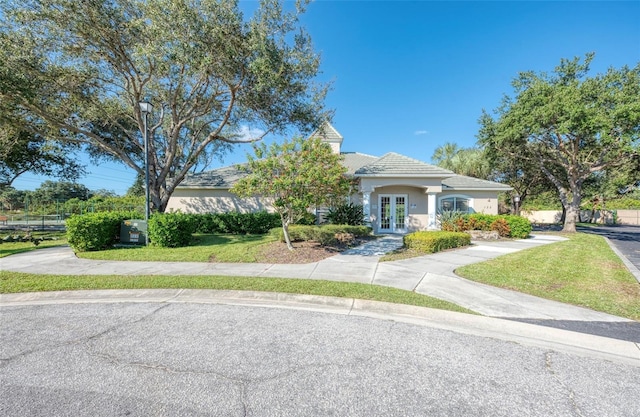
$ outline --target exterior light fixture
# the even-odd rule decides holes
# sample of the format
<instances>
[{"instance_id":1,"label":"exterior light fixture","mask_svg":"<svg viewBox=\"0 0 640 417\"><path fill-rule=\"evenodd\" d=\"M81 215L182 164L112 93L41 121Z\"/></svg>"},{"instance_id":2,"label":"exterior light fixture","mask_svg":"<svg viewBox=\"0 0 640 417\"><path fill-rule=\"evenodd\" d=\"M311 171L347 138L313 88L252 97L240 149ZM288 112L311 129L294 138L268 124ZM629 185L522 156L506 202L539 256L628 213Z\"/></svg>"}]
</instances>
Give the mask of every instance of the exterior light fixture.
<instances>
[{"instance_id":1,"label":"exterior light fixture","mask_svg":"<svg viewBox=\"0 0 640 417\"><path fill-rule=\"evenodd\" d=\"M150 204L149 181L149 166L148 157L149 153L148 136L148 116L152 114L153 110L152 104L146 101L139 102L139 108L142 115L143 123L144 153L145 175L145 219L147 230L145 233L145 245L149 245L148 232L148 224L150 213Z\"/></svg>"}]
</instances>

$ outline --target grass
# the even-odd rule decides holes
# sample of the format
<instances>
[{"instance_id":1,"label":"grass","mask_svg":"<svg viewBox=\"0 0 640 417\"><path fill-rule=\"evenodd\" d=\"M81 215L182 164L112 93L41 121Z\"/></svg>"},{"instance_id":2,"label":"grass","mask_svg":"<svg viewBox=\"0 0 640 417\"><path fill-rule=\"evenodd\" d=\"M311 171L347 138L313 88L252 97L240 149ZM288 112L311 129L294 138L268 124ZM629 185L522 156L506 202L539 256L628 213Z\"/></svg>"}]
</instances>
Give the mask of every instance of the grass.
<instances>
[{"instance_id":1,"label":"grass","mask_svg":"<svg viewBox=\"0 0 640 417\"><path fill-rule=\"evenodd\" d=\"M77 256L85 259L127 261L208 262L213 258L218 262L235 262L249 263L256 262L259 249L261 245L275 241L277 239L269 235L222 235L200 234L195 236L195 243L187 247L175 248L165 248L149 246L124 247L92 252L85 252L77 253Z\"/></svg>"},{"instance_id":2,"label":"grass","mask_svg":"<svg viewBox=\"0 0 640 417\"><path fill-rule=\"evenodd\" d=\"M602 237L581 233L563 235L570 240L502 256L486 262L465 266L456 270L457 274L468 279L549 299L580 306L635 320L640 320L640 286L622 262L610 248Z\"/></svg>"},{"instance_id":3,"label":"grass","mask_svg":"<svg viewBox=\"0 0 640 417\"><path fill-rule=\"evenodd\" d=\"M542 246L503 256L490 261L459 268L456 273L468 279L541 297L584 307L640 321L640 286L602 237L583 233L567 235L568 241ZM466 312L470 311L451 303L411 292L387 287L355 283L291 279L212 276L82 276L26 274L0 271L0 293L38 291L101 289L190 288L197 289L223 289L265 291L333 296L373 300ZM213 255L218 262L254 262L259 246L274 240L271 236L198 235L195 245L175 249L148 247L117 249L79 254L86 259L101 259L159 261L185 261L208 262ZM31 243L4 243L0 245L0 257L37 248ZM385 256L385 260L403 259L417 254L404 252ZM39 247L59 245L65 240L43 242Z\"/></svg>"},{"instance_id":4,"label":"grass","mask_svg":"<svg viewBox=\"0 0 640 417\"><path fill-rule=\"evenodd\" d=\"M471 311L449 302L399 289L368 284L313 280L274 278L258 278L215 276L120 276L115 275L103 276L41 275L0 271L0 293L9 293L43 291L87 290L104 289L132 289L173 288L261 291L353 298L419 306L466 313L477 314Z\"/></svg>"},{"instance_id":5,"label":"grass","mask_svg":"<svg viewBox=\"0 0 640 417\"><path fill-rule=\"evenodd\" d=\"M31 251L35 249L62 245L66 244L66 237L64 232L32 232L31 235L35 238L39 238L56 239L54 240L42 240L37 247L33 242L4 242L0 243L0 258L18 253ZM19 236L23 236L24 234L20 232Z\"/></svg>"}]
</instances>

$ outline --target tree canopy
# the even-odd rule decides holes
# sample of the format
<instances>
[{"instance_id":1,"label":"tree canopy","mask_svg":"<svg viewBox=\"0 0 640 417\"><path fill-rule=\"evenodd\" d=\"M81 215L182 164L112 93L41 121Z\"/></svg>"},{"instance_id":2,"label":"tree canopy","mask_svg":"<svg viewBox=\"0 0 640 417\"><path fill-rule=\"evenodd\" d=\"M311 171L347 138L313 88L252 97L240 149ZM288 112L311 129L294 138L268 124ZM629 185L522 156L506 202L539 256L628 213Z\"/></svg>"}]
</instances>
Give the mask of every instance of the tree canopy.
<instances>
[{"instance_id":1,"label":"tree canopy","mask_svg":"<svg viewBox=\"0 0 640 417\"><path fill-rule=\"evenodd\" d=\"M71 180L77 180L84 172L84 167L78 163L74 156L74 145L49 142L42 136L27 129L24 122L5 106L0 104L0 190L10 186L19 176L27 172L40 175L59 177Z\"/></svg>"},{"instance_id":2,"label":"tree canopy","mask_svg":"<svg viewBox=\"0 0 640 417\"><path fill-rule=\"evenodd\" d=\"M214 158L222 156L234 144L259 140L268 133L285 132L292 128L307 132L328 116L322 106L328 86L313 82L319 70L319 57L313 50L310 38L299 25L298 20L308 1L297 1L295 7L278 0L262 0L254 15L245 20L237 1L203 0L26 0L19 2L0 0L0 100L15 109L17 116L27 121L26 129L38 137L86 146L93 157L120 160L141 175L144 171L143 117L138 103L149 99L156 108L149 122L149 187L152 209L163 211L173 191L187 173L207 167Z\"/></svg>"},{"instance_id":3,"label":"tree canopy","mask_svg":"<svg viewBox=\"0 0 640 417\"><path fill-rule=\"evenodd\" d=\"M287 228L311 208L324 205L339 197L347 196L351 183L345 175L347 169L342 163L342 156L332 152L331 146L317 138L299 139L285 141L281 144L274 143L269 146L263 143L254 145L255 157L249 155L245 168L248 175L239 180L230 191L242 197L261 196L272 198L275 210L280 214L285 240L289 249L293 249Z\"/></svg>"},{"instance_id":4,"label":"tree canopy","mask_svg":"<svg viewBox=\"0 0 640 417\"><path fill-rule=\"evenodd\" d=\"M588 54L585 58L563 59L551 74L528 72L522 73L513 82L515 98L506 97L494 118L484 111L482 118L479 142L493 154L521 169L526 169L527 164L543 173L556 188L565 212L564 231L575 231L585 182L596 173L622 168L633 162L637 154L640 137L640 64L633 68L624 67L619 69L610 68L606 73L587 78L593 54Z\"/></svg>"},{"instance_id":5,"label":"tree canopy","mask_svg":"<svg viewBox=\"0 0 640 417\"><path fill-rule=\"evenodd\" d=\"M448 142L436 148L431 158L432 163L461 175L469 176L482 179L489 179L491 172L490 165L482 149L476 148L461 148L456 143Z\"/></svg>"}]
</instances>

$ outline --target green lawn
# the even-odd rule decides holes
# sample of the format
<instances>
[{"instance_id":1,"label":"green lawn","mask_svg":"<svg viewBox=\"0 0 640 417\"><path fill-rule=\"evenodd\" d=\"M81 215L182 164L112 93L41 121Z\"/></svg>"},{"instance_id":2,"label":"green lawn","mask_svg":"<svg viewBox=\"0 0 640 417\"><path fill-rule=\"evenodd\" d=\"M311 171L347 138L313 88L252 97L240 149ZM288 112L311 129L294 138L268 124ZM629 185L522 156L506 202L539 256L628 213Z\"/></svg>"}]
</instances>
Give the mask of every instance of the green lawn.
<instances>
[{"instance_id":1,"label":"green lawn","mask_svg":"<svg viewBox=\"0 0 640 417\"><path fill-rule=\"evenodd\" d=\"M40 242L38 246L31 242L0 242L0 258L14 254L52 246L58 246L66 244L66 237L64 232L32 232L32 236L36 238L41 238L43 237L47 239ZM9 235L9 233L0 235L2 237ZM17 233L20 236L24 236L24 233ZM15 235L16 233L11 233L11 235Z\"/></svg>"},{"instance_id":2,"label":"green lawn","mask_svg":"<svg viewBox=\"0 0 640 417\"><path fill-rule=\"evenodd\" d=\"M275 278L259 278L215 276L99 276L44 275L0 271L0 293L104 289L130 289L175 288L260 291L317 295L371 300L427 307L445 310L475 314L471 311L449 302L403 290L394 288L367 284L338 282L331 281Z\"/></svg>"},{"instance_id":3,"label":"green lawn","mask_svg":"<svg viewBox=\"0 0 640 417\"><path fill-rule=\"evenodd\" d=\"M589 308L640 321L640 286L602 237L580 233L568 235L569 240L502 256L493 260L460 268L456 272L465 278L546 298ZM92 276L40 275L0 272L0 293L81 289L142 288L193 288L251 290L349 297L423 306L458 311L467 311L462 308L446 302L399 289L361 284L308 280L211 276ZM177 249L142 247L81 253L81 257L92 259L138 260L149 261L188 261L207 262L213 257L220 262L254 262L259 246L274 240L269 236L199 235L194 245ZM0 245L0 257L37 248L31 243L5 243ZM66 241L44 241L39 247L57 245Z\"/></svg>"},{"instance_id":4,"label":"green lawn","mask_svg":"<svg viewBox=\"0 0 640 417\"><path fill-rule=\"evenodd\" d=\"M87 259L129 261L145 261L208 262L214 258L216 262L236 262L251 263L256 261L260 245L272 242L277 239L269 235L194 235L195 239L194 244L187 247L175 248L163 248L151 246L146 247L142 246L110 249L101 251L76 253L79 257Z\"/></svg>"},{"instance_id":5,"label":"green lawn","mask_svg":"<svg viewBox=\"0 0 640 417\"><path fill-rule=\"evenodd\" d=\"M468 279L541 297L584 307L640 321L640 286L621 261L610 248L602 237L581 233L564 235L570 240L502 256L493 260L458 268L455 273Z\"/></svg>"}]
</instances>

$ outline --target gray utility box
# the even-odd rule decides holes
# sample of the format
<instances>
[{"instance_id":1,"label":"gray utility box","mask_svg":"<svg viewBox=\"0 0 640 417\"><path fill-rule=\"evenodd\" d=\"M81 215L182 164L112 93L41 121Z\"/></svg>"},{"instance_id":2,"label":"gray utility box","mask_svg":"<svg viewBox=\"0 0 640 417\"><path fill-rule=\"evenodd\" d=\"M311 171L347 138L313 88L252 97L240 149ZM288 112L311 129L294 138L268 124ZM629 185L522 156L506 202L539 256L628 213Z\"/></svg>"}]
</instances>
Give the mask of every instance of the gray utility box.
<instances>
[{"instance_id":1,"label":"gray utility box","mask_svg":"<svg viewBox=\"0 0 640 417\"><path fill-rule=\"evenodd\" d=\"M147 222L144 220L139 220L133 219L131 220L124 220L121 225L120 239L120 243L141 244L145 245L147 230Z\"/></svg>"}]
</instances>

